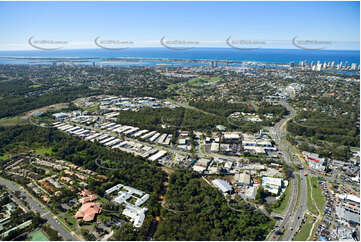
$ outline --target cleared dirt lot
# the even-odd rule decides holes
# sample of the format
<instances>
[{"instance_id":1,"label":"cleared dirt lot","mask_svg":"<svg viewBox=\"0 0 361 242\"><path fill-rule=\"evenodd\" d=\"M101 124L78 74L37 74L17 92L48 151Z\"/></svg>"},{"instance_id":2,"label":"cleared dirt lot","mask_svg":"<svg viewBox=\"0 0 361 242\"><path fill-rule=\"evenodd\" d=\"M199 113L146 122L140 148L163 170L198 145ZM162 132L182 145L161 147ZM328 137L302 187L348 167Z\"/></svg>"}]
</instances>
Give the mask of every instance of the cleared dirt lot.
<instances>
[{"instance_id":1,"label":"cleared dirt lot","mask_svg":"<svg viewBox=\"0 0 361 242\"><path fill-rule=\"evenodd\" d=\"M69 105L69 103L57 103L59 104L55 104L48 106L33 110L30 111L25 113L25 116L28 118L34 114L34 113L47 111L51 110L54 111L63 109L68 107Z\"/></svg>"},{"instance_id":2,"label":"cleared dirt lot","mask_svg":"<svg viewBox=\"0 0 361 242\"><path fill-rule=\"evenodd\" d=\"M36 113L41 112L49 111L50 110L54 111L63 109L68 107L69 105L69 103L58 103L60 104L55 104L48 106L32 110L27 112L23 115L19 115L17 116L4 118L0 119L0 126L9 126L24 125L29 124L29 117L30 117Z\"/></svg>"}]
</instances>

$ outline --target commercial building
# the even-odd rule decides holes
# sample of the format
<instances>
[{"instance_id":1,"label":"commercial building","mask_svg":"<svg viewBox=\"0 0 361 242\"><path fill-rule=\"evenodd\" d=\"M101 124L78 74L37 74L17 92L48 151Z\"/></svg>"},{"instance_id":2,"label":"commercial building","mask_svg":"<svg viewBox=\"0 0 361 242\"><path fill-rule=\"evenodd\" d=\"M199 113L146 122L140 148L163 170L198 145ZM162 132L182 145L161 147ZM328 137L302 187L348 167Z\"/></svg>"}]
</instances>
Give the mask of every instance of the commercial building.
<instances>
[{"instance_id":1,"label":"commercial building","mask_svg":"<svg viewBox=\"0 0 361 242\"><path fill-rule=\"evenodd\" d=\"M160 135L161 134L157 132L157 133L154 134L149 140L150 142L154 142Z\"/></svg>"},{"instance_id":2,"label":"commercial building","mask_svg":"<svg viewBox=\"0 0 361 242\"><path fill-rule=\"evenodd\" d=\"M354 196L356 195L348 194L338 195L339 200L344 202L354 204L356 206L360 207L360 197Z\"/></svg>"},{"instance_id":3,"label":"commercial building","mask_svg":"<svg viewBox=\"0 0 361 242\"><path fill-rule=\"evenodd\" d=\"M258 186L251 186L250 188L249 186L245 192L244 197L248 199L255 200L258 188Z\"/></svg>"},{"instance_id":4,"label":"commercial building","mask_svg":"<svg viewBox=\"0 0 361 242\"><path fill-rule=\"evenodd\" d=\"M192 168L193 170L200 173L204 172L207 168L208 167L205 167L198 165L195 164Z\"/></svg>"},{"instance_id":5,"label":"commercial building","mask_svg":"<svg viewBox=\"0 0 361 242\"><path fill-rule=\"evenodd\" d=\"M221 191L223 192L221 193L229 193L233 191L233 190L232 186L225 181L220 179L216 179L212 181L212 184L216 187Z\"/></svg>"},{"instance_id":6,"label":"commercial building","mask_svg":"<svg viewBox=\"0 0 361 242\"><path fill-rule=\"evenodd\" d=\"M147 208L141 208L134 206L129 206L129 205L123 210L122 214L130 218L130 221L133 222L134 226L138 228L141 227L144 221L145 217L145 213L147 210Z\"/></svg>"},{"instance_id":7,"label":"commercial building","mask_svg":"<svg viewBox=\"0 0 361 242\"><path fill-rule=\"evenodd\" d=\"M241 137L239 133L231 132L225 132L223 135L223 141L226 142L230 142L234 143L235 142L239 142L241 139Z\"/></svg>"},{"instance_id":8,"label":"commercial building","mask_svg":"<svg viewBox=\"0 0 361 242\"><path fill-rule=\"evenodd\" d=\"M131 135L136 138L144 134L150 132L147 130L141 130L133 134Z\"/></svg>"},{"instance_id":9,"label":"commercial building","mask_svg":"<svg viewBox=\"0 0 361 242\"><path fill-rule=\"evenodd\" d=\"M344 195L339 195L338 198L341 203L336 208L336 213L339 218L344 221L353 224L360 224L360 197L350 194L342 194Z\"/></svg>"},{"instance_id":10,"label":"commercial building","mask_svg":"<svg viewBox=\"0 0 361 242\"><path fill-rule=\"evenodd\" d=\"M65 113L56 113L52 115L54 117L58 120L62 120L68 117L69 116Z\"/></svg>"},{"instance_id":11,"label":"commercial building","mask_svg":"<svg viewBox=\"0 0 361 242\"><path fill-rule=\"evenodd\" d=\"M247 186L251 184L251 178L249 174L245 173L239 173L234 176L235 184L240 185L245 185Z\"/></svg>"},{"instance_id":12,"label":"commercial building","mask_svg":"<svg viewBox=\"0 0 361 242\"><path fill-rule=\"evenodd\" d=\"M156 131L152 131L148 133L147 133L142 136L141 135L141 139L147 139L154 135L154 134L158 132Z\"/></svg>"},{"instance_id":13,"label":"commercial building","mask_svg":"<svg viewBox=\"0 0 361 242\"><path fill-rule=\"evenodd\" d=\"M262 179L262 187L266 190L276 195L278 195L283 187L284 187L284 182L282 178L264 177Z\"/></svg>"},{"instance_id":14,"label":"commercial building","mask_svg":"<svg viewBox=\"0 0 361 242\"><path fill-rule=\"evenodd\" d=\"M358 213L353 212L347 209L347 207L343 206L336 206L336 215L343 221L348 222L346 223L356 224L360 224L360 214Z\"/></svg>"},{"instance_id":15,"label":"commercial building","mask_svg":"<svg viewBox=\"0 0 361 242\"><path fill-rule=\"evenodd\" d=\"M219 143L216 143L214 141L211 145L210 151L213 152L219 152L219 145L220 147Z\"/></svg>"},{"instance_id":16,"label":"commercial building","mask_svg":"<svg viewBox=\"0 0 361 242\"><path fill-rule=\"evenodd\" d=\"M148 200L150 196L142 191L129 186L121 185L123 184L119 184L113 187L112 187L105 191L106 195L111 196L109 195L117 191L118 191L117 195L113 199L114 202L120 204L124 204L125 208L122 213L124 215L130 218L130 221L134 223L134 227L141 227L144 221L145 217L145 213L148 209L140 207L142 205ZM127 201L132 198L136 198L135 205Z\"/></svg>"},{"instance_id":17,"label":"commercial building","mask_svg":"<svg viewBox=\"0 0 361 242\"><path fill-rule=\"evenodd\" d=\"M4 238L8 236L11 232L19 229L22 229L31 225L32 224L32 220L27 220L29 221L26 221L22 223L21 224L14 227L6 231L0 235L0 238Z\"/></svg>"},{"instance_id":18,"label":"commercial building","mask_svg":"<svg viewBox=\"0 0 361 242\"><path fill-rule=\"evenodd\" d=\"M150 161L156 161L163 157L167 154L167 151L163 150L162 150L157 153L153 155L148 158Z\"/></svg>"},{"instance_id":19,"label":"commercial building","mask_svg":"<svg viewBox=\"0 0 361 242\"><path fill-rule=\"evenodd\" d=\"M195 171L200 173L204 172L207 168L209 163L210 163L211 160L203 158L200 159L196 162L192 168Z\"/></svg>"}]
</instances>

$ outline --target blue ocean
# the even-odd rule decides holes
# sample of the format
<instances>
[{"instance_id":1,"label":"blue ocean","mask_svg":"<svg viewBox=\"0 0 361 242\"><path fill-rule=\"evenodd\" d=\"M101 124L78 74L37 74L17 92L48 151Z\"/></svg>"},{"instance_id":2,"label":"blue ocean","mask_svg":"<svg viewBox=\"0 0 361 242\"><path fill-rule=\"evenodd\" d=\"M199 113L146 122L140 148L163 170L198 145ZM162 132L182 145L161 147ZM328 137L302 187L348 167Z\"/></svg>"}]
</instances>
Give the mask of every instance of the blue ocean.
<instances>
[{"instance_id":1,"label":"blue ocean","mask_svg":"<svg viewBox=\"0 0 361 242\"><path fill-rule=\"evenodd\" d=\"M141 58L164 59L193 60L218 60L241 61L246 61L264 63L270 63L287 64L291 62L299 63L301 61L313 62L321 61L321 63L335 61L335 65L342 61L343 62L360 64L360 51L348 50L314 50L292 49L264 49L242 50L227 48L196 48L188 50L173 50L165 48L131 48L123 50L108 50L107 49L90 49L72 50L68 49L48 51L39 50L19 51L0 51L0 64L50 64L49 58L73 58L75 64L99 62L104 62L104 58ZM159 61L142 60L133 62L129 61L123 62L119 62L120 65L159 65L165 62ZM191 65L191 63L187 63L175 62L174 65ZM80 60L83 58L89 58L86 60Z\"/></svg>"}]
</instances>

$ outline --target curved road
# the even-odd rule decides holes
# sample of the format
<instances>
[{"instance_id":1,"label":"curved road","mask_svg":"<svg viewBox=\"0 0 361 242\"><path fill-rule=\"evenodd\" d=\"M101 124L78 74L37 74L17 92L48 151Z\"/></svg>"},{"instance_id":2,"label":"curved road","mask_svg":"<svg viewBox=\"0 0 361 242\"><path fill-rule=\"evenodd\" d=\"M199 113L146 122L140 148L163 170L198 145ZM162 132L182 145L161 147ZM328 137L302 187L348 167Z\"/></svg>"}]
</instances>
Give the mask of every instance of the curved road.
<instances>
[{"instance_id":1,"label":"curved road","mask_svg":"<svg viewBox=\"0 0 361 242\"><path fill-rule=\"evenodd\" d=\"M298 180L294 174L292 178L292 192L291 199L288 204L287 209L279 216L283 218L276 223L275 227L269 237L269 240L280 240L279 236L276 233L276 231L283 231L283 235L281 238L281 240L288 241L292 240L301 225L303 217L307 209L307 196L306 181L303 172L301 172L300 177L300 192L298 189ZM284 143L281 139L286 135L285 126L289 120L293 119L296 115L295 110L289 105L283 101L279 103L288 109L291 113L286 117L280 121L273 127L269 128L270 133L280 150L287 165L302 164L299 160L291 157L296 157L290 155L290 149ZM297 197L299 197L299 200L297 204Z\"/></svg>"}]
</instances>

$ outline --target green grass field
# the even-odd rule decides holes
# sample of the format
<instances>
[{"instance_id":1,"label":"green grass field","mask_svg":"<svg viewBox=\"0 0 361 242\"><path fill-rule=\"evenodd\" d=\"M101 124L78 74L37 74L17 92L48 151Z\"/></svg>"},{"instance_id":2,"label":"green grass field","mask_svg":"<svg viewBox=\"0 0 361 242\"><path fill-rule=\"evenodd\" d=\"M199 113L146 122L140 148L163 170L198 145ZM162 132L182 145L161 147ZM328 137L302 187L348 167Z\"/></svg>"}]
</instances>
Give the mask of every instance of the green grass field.
<instances>
[{"instance_id":1,"label":"green grass field","mask_svg":"<svg viewBox=\"0 0 361 242\"><path fill-rule=\"evenodd\" d=\"M286 208L290 199L291 195L292 180L291 179L287 187L285 192L285 196L279 207L273 209L273 212L280 213L282 213Z\"/></svg>"},{"instance_id":2,"label":"green grass field","mask_svg":"<svg viewBox=\"0 0 361 242\"><path fill-rule=\"evenodd\" d=\"M178 85L176 84L170 84L169 86L168 84L167 90L171 90L176 88Z\"/></svg>"},{"instance_id":3,"label":"green grass field","mask_svg":"<svg viewBox=\"0 0 361 242\"><path fill-rule=\"evenodd\" d=\"M93 106L91 107L83 108L84 110L90 112L97 111L99 108L99 106Z\"/></svg>"},{"instance_id":4,"label":"green grass field","mask_svg":"<svg viewBox=\"0 0 361 242\"><path fill-rule=\"evenodd\" d=\"M49 154L49 155L53 154L52 148L50 147L38 147L40 148L36 148L35 151L36 154L44 156L45 154Z\"/></svg>"},{"instance_id":5,"label":"green grass field","mask_svg":"<svg viewBox=\"0 0 361 242\"><path fill-rule=\"evenodd\" d=\"M326 203L324 195L323 196L322 191L319 184L318 183L318 178L316 177L311 177L312 193L313 198L316 203L317 208L318 206L319 211L323 211L325 207L325 203Z\"/></svg>"},{"instance_id":6,"label":"green grass field","mask_svg":"<svg viewBox=\"0 0 361 242\"><path fill-rule=\"evenodd\" d=\"M314 227L312 231L312 234L311 238L312 240L316 232L316 230L320 222L319 220Z\"/></svg>"},{"instance_id":7,"label":"green grass field","mask_svg":"<svg viewBox=\"0 0 361 242\"><path fill-rule=\"evenodd\" d=\"M60 216L58 217L63 223L68 225L72 231L75 231L76 229L76 218L73 217L73 215L66 215L66 217L60 217Z\"/></svg>"},{"instance_id":8,"label":"green grass field","mask_svg":"<svg viewBox=\"0 0 361 242\"><path fill-rule=\"evenodd\" d=\"M4 154L0 156L0 160L5 160L9 158L9 154L7 153Z\"/></svg>"},{"instance_id":9,"label":"green grass field","mask_svg":"<svg viewBox=\"0 0 361 242\"><path fill-rule=\"evenodd\" d=\"M300 230L296 235L293 240L296 241L303 241L307 240L308 237L311 229L312 227L313 222L313 218L310 216L305 215L306 220L305 224L303 224Z\"/></svg>"},{"instance_id":10,"label":"green grass field","mask_svg":"<svg viewBox=\"0 0 361 242\"><path fill-rule=\"evenodd\" d=\"M0 120L0 126L10 126L23 125L28 124L28 120L23 118L21 117L23 116L14 116L16 117L2 118Z\"/></svg>"},{"instance_id":11,"label":"green grass field","mask_svg":"<svg viewBox=\"0 0 361 242\"><path fill-rule=\"evenodd\" d=\"M316 207L311 198L311 183L309 178L308 176L306 180L307 182L307 207L310 212L315 215L318 215L318 212ZM314 197L315 201L317 200Z\"/></svg>"},{"instance_id":12,"label":"green grass field","mask_svg":"<svg viewBox=\"0 0 361 242\"><path fill-rule=\"evenodd\" d=\"M30 234L29 233L29 237L31 241L49 241L49 240L41 230L38 230L34 232Z\"/></svg>"},{"instance_id":13,"label":"green grass field","mask_svg":"<svg viewBox=\"0 0 361 242\"><path fill-rule=\"evenodd\" d=\"M39 84L35 84L30 86L32 88L37 88L42 86Z\"/></svg>"},{"instance_id":14,"label":"green grass field","mask_svg":"<svg viewBox=\"0 0 361 242\"><path fill-rule=\"evenodd\" d=\"M211 83L219 81L222 78L218 77L212 77L210 78L201 77L197 78L194 78L188 81L188 83L189 85L198 87L204 85L206 83Z\"/></svg>"}]
</instances>

